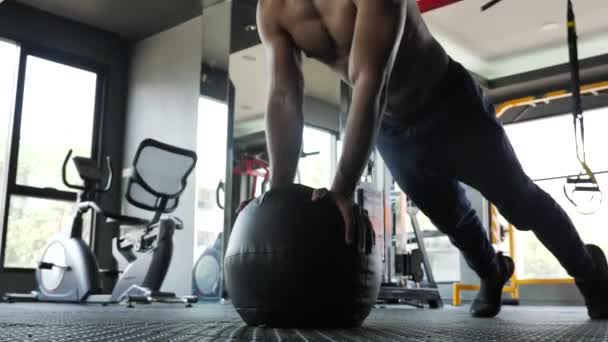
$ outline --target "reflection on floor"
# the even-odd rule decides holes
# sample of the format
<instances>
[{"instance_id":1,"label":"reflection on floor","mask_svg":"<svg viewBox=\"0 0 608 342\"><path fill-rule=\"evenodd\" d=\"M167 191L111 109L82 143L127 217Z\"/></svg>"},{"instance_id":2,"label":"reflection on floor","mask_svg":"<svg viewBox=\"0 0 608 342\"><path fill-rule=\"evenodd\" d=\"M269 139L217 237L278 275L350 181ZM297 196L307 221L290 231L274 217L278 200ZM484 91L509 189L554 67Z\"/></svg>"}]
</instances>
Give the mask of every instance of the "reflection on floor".
<instances>
[{"instance_id":1,"label":"reflection on floor","mask_svg":"<svg viewBox=\"0 0 608 342\"><path fill-rule=\"evenodd\" d=\"M113 306L34 304L2 304L0 306L0 341L219 341L282 341L358 341L446 341L481 342L504 341L532 341L537 342L552 341L608 341L608 322L588 321L584 308L556 307L506 307L497 319L471 319L465 308L446 308L441 310L395 309L376 309L362 328L350 330L290 330L250 328L243 325L229 305L197 305L193 308L171 305L142 305L132 309L121 306Z\"/></svg>"}]
</instances>

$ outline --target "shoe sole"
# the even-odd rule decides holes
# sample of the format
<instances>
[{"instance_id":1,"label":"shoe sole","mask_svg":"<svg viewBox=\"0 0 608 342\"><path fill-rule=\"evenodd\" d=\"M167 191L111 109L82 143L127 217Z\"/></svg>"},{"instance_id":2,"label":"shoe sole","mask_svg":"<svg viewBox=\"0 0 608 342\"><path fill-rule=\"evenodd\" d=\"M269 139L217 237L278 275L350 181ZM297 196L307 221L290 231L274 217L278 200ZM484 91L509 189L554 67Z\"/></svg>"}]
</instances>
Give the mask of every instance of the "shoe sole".
<instances>
[{"instance_id":1,"label":"shoe sole","mask_svg":"<svg viewBox=\"0 0 608 342\"><path fill-rule=\"evenodd\" d=\"M595 245L591 244L587 244L586 247L587 250L595 264L599 262L602 265L596 265L596 268L601 269L608 270L608 261L602 249ZM588 307L588 315L593 319L600 320L604 320L608 319L608 312L592 312Z\"/></svg>"}]
</instances>

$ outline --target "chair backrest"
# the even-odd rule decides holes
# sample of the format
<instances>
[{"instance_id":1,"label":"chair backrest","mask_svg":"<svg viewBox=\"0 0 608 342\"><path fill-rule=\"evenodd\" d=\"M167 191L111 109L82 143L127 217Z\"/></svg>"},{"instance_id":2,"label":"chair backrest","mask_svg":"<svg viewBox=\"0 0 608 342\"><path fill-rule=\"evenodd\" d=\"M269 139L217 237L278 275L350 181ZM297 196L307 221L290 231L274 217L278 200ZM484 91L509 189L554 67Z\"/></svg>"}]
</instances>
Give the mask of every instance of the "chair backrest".
<instances>
[{"instance_id":1,"label":"chair backrest","mask_svg":"<svg viewBox=\"0 0 608 342\"><path fill-rule=\"evenodd\" d=\"M153 139L145 139L139 146L135 156L132 168L132 173L128 180L126 195L127 201L138 208L153 211L158 214L173 212L178 205L180 197L186 186L188 177L196 166L197 156L195 152L169 145Z\"/></svg>"}]
</instances>

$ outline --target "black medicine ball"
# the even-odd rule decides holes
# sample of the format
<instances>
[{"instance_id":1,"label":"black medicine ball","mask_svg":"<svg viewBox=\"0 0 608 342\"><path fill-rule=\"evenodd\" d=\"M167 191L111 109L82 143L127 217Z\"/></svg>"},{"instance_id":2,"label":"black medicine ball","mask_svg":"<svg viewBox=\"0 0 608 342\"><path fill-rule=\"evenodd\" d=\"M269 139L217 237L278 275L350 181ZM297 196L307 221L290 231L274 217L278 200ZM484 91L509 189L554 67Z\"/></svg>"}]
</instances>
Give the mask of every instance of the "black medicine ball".
<instances>
[{"instance_id":1,"label":"black medicine ball","mask_svg":"<svg viewBox=\"0 0 608 342\"><path fill-rule=\"evenodd\" d=\"M328 198L315 202L311 200L313 189L295 184L269 191L263 196L254 200L239 214L230 237L224 261L226 286L234 307L245 322L253 326L265 325L271 327L297 328L314 327L353 327L361 325L370 312L377 298L381 282L381 261L379 251L374 246L368 254L358 252L356 246L345 244L343 220L335 204Z\"/></svg>"}]
</instances>

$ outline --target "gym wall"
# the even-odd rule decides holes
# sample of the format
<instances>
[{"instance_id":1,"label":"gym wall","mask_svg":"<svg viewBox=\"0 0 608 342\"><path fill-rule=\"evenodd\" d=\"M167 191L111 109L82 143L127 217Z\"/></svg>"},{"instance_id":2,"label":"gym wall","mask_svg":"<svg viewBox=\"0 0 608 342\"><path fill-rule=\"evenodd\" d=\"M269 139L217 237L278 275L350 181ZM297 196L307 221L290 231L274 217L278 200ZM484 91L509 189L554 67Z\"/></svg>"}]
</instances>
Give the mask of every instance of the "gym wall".
<instances>
[{"instance_id":1,"label":"gym wall","mask_svg":"<svg viewBox=\"0 0 608 342\"><path fill-rule=\"evenodd\" d=\"M152 138L184 148L196 150L197 144L197 123L202 51L202 19L198 17L168 30L134 44L130 61L124 153L124 165L130 166L138 146L144 138ZM193 174L188 180L188 185L180 200L180 205L174 214L184 222L184 229L176 232L174 239L175 247L172 262L163 287L163 291L171 291L183 296L191 293L191 269L192 271L195 201L195 178ZM150 216L151 212L143 212L124 203L124 214ZM170 168L170 164L158 166ZM200 159L199 165L205 161Z\"/></svg>"},{"instance_id":2,"label":"gym wall","mask_svg":"<svg viewBox=\"0 0 608 342\"><path fill-rule=\"evenodd\" d=\"M101 153L109 156L115 161L114 167L116 174L121 169L126 91L126 79L128 63L128 45L115 34L97 29L52 15L23 5L7 2L0 5L0 36L17 42L23 45L45 48L77 58L83 58L106 66L107 77L103 105L101 135ZM24 292L35 289L34 271L24 271L16 273L8 273L0 271L0 292ZM112 231L108 229L99 229L94 239L95 247L111 247ZM120 199L120 187L116 186L101 203L111 210L117 210ZM111 250L105 251L99 249L98 261L102 268L110 268L113 262ZM49 138L54 133L49 132Z\"/></svg>"}]
</instances>

